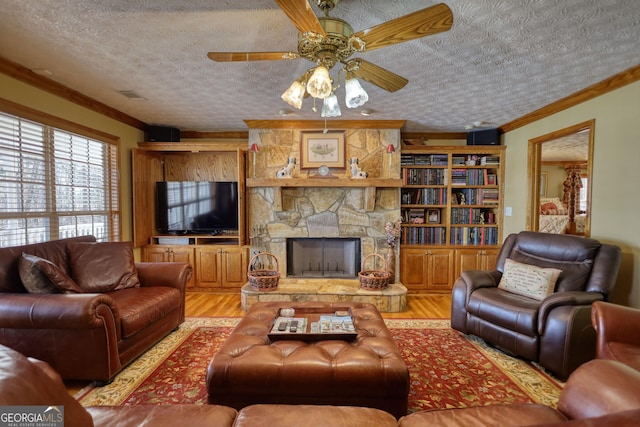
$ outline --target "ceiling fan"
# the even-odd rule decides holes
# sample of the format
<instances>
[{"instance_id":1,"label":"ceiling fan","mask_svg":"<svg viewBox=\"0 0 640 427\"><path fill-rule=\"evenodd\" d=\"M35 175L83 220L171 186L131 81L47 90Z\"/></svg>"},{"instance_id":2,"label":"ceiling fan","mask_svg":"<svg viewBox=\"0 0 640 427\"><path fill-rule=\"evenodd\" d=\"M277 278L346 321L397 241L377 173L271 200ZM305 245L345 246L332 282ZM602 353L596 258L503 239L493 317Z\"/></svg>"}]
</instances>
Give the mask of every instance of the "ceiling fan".
<instances>
[{"instance_id":1,"label":"ceiling fan","mask_svg":"<svg viewBox=\"0 0 640 427\"><path fill-rule=\"evenodd\" d=\"M355 52L364 52L446 31L452 27L453 15L448 6L441 3L383 23L368 29L354 33L350 24L341 19L328 16L339 0L315 0L317 6L325 15L321 17L316 16L307 0L276 0L276 2L294 24L300 33L297 52L209 52L208 57L214 61L224 62L293 59L303 58L322 66L329 70L338 62L342 63L348 76L360 78L390 92L394 92L405 86L409 80L361 58L350 58ZM306 81L313 70L309 70L298 81Z\"/></svg>"}]
</instances>

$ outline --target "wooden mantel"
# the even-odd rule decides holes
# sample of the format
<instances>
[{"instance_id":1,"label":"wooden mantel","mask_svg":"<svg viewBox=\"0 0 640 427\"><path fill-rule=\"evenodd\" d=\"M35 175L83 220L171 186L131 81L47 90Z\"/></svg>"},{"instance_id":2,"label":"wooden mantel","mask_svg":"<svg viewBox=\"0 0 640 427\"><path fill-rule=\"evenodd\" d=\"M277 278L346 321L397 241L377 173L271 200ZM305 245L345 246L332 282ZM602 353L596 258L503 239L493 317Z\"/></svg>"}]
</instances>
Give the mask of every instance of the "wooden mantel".
<instances>
[{"instance_id":1,"label":"wooden mantel","mask_svg":"<svg viewBox=\"0 0 640 427\"><path fill-rule=\"evenodd\" d=\"M274 189L274 206L276 211L282 211L282 188L299 188L303 187L324 188L365 188L365 207L366 211L373 211L375 207L375 196L377 188L400 188L402 185L402 180L385 178L361 179L339 178L335 179L329 178L271 178L263 179L246 179L246 187L270 187Z\"/></svg>"}]
</instances>

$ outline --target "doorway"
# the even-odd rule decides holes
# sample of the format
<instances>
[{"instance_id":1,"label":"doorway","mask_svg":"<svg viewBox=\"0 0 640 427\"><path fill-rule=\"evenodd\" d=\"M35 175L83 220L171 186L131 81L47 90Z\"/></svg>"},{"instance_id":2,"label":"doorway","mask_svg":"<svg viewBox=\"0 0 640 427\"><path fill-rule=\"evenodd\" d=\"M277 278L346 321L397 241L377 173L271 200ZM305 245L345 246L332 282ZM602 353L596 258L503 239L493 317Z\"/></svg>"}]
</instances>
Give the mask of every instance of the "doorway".
<instances>
[{"instance_id":1,"label":"doorway","mask_svg":"<svg viewBox=\"0 0 640 427\"><path fill-rule=\"evenodd\" d=\"M595 120L590 120L529 140L528 155L528 170L529 184L527 224L527 230L549 232L559 234L570 234L590 236L592 170Z\"/></svg>"}]
</instances>

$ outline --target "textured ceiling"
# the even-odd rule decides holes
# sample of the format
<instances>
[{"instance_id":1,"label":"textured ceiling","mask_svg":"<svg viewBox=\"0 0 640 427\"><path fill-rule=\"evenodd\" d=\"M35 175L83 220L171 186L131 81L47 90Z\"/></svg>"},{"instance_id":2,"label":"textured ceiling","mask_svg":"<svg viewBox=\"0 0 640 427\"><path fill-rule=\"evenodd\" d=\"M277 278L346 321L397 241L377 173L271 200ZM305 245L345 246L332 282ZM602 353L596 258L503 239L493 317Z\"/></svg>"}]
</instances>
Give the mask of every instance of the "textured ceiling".
<instances>
[{"instance_id":1,"label":"textured ceiling","mask_svg":"<svg viewBox=\"0 0 640 427\"><path fill-rule=\"evenodd\" d=\"M49 70L50 78L146 123L171 126L193 131L246 130L243 119L282 119L277 110L290 108L279 96L292 82L313 64L305 60L216 63L206 57L208 51L297 51L297 30L274 2L263 0L238 1L196 0L0 0L0 55L33 70ZM640 0L444 0L453 12L454 22L451 31L356 55L409 79L409 85L391 94L363 81L371 99L364 107L375 111L369 118L407 120L404 132L464 132L467 124L481 120L489 126L500 126L640 63ZM347 20L356 32L437 3L429 0L342 0L331 15ZM319 119L308 98L302 107L286 119ZM342 119L363 119L358 110L348 110L341 99ZM132 100L117 92L133 90L146 100Z\"/></svg>"}]
</instances>

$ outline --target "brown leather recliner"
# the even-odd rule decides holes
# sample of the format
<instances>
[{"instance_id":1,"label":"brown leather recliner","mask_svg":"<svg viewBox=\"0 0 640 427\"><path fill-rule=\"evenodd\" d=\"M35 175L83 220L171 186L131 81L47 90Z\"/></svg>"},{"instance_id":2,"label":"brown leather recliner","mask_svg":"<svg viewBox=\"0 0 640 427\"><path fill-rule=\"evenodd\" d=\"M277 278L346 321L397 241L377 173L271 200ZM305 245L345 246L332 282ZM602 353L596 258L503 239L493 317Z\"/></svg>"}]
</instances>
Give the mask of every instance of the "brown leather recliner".
<instances>
[{"instance_id":1,"label":"brown leather recliner","mask_svg":"<svg viewBox=\"0 0 640 427\"><path fill-rule=\"evenodd\" d=\"M592 322L597 334L596 357L600 359L609 359L618 361L640 371L640 310L633 308L600 301L594 303L592 309Z\"/></svg>"},{"instance_id":2,"label":"brown leather recliner","mask_svg":"<svg viewBox=\"0 0 640 427\"><path fill-rule=\"evenodd\" d=\"M614 288L621 260L621 251L619 247L583 237L524 231L509 235L503 244L493 271L465 271L455 282L452 293L451 326L466 334L473 334L500 348L518 356L537 362L559 378L564 379L581 364L595 357L595 331L591 323L591 305L594 301L605 300ZM556 268L561 270L553 293L540 301L503 290L498 287L507 258L522 263L545 268Z\"/></svg>"}]
</instances>

